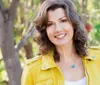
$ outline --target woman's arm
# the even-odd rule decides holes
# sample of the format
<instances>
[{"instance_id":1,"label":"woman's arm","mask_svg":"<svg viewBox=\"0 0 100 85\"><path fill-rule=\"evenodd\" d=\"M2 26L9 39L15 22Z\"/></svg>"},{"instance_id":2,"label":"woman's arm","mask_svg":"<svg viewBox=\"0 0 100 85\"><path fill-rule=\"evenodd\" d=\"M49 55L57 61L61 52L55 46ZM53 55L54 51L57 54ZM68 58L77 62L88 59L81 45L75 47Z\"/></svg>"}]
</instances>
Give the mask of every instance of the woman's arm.
<instances>
[{"instance_id":1,"label":"woman's arm","mask_svg":"<svg viewBox=\"0 0 100 85\"><path fill-rule=\"evenodd\" d=\"M34 85L33 78L30 70L27 65L26 67L25 65L25 69L24 67L21 80L21 85Z\"/></svg>"}]
</instances>

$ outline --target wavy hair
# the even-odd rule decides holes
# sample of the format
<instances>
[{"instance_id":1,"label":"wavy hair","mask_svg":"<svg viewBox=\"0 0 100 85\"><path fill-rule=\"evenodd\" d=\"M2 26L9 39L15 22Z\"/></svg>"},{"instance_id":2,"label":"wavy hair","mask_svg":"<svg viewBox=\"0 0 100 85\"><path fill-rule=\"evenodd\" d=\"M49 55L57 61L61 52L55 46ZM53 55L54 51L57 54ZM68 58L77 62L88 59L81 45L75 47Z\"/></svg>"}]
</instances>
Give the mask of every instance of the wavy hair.
<instances>
[{"instance_id":1,"label":"wavy hair","mask_svg":"<svg viewBox=\"0 0 100 85\"><path fill-rule=\"evenodd\" d=\"M61 60L60 59L60 57L55 48L55 45L48 39L46 31L47 23L48 19L47 16L47 12L50 10L56 10L58 8L63 8L65 11L66 15L68 18L68 19L72 24L74 28L73 30L74 30L73 42L75 50L78 56L79 55L81 57L86 56L87 54L87 34L84 28L84 26L81 21L78 15L75 7L72 1L70 0L45 0L41 5L39 9L35 19L34 22L36 26L36 28L39 32L40 34L39 36L35 38L35 40L39 45L40 46L39 49L39 53L42 54L48 53L48 51L52 48L54 48L55 49L54 54L54 59L57 61Z\"/></svg>"}]
</instances>

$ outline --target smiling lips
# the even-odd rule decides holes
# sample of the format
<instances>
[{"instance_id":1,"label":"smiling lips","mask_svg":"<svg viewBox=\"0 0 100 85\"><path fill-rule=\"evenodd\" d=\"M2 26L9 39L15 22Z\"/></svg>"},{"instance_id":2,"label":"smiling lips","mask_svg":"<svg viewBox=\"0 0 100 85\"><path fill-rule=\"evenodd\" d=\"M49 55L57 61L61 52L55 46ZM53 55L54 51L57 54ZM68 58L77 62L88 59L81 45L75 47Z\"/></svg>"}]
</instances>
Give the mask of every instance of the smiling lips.
<instances>
[{"instance_id":1,"label":"smiling lips","mask_svg":"<svg viewBox=\"0 0 100 85\"><path fill-rule=\"evenodd\" d=\"M65 37L67 34L68 33L63 33L65 34L59 34L54 37L60 39Z\"/></svg>"}]
</instances>

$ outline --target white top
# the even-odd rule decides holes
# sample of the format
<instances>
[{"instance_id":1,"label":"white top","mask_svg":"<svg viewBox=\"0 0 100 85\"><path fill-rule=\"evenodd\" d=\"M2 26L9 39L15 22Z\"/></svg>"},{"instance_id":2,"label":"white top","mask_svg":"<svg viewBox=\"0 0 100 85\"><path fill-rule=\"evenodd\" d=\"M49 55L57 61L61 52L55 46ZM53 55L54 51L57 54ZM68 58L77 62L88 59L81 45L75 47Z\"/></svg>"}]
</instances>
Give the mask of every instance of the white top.
<instances>
[{"instance_id":1,"label":"white top","mask_svg":"<svg viewBox=\"0 0 100 85\"><path fill-rule=\"evenodd\" d=\"M66 81L65 80L64 85L86 85L86 77L83 78L83 79L76 81Z\"/></svg>"}]
</instances>

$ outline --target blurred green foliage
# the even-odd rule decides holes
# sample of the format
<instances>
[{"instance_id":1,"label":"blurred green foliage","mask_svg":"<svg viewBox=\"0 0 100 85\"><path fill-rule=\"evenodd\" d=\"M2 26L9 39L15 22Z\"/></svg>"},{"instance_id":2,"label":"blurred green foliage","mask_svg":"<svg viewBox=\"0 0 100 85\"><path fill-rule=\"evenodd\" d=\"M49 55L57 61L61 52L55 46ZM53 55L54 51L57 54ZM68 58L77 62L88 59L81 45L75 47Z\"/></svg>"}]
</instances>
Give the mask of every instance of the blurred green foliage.
<instances>
[{"instance_id":1,"label":"blurred green foliage","mask_svg":"<svg viewBox=\"0 0 100 85\"><path fill-rule=\"evenodd\" d=\"M2 59L1 48L0 51L0 85L7 85L6 82L7 81L8 81L7 73L4 66L4 61L2 60L3 58Z\"/></svg>"}]
</instances>

